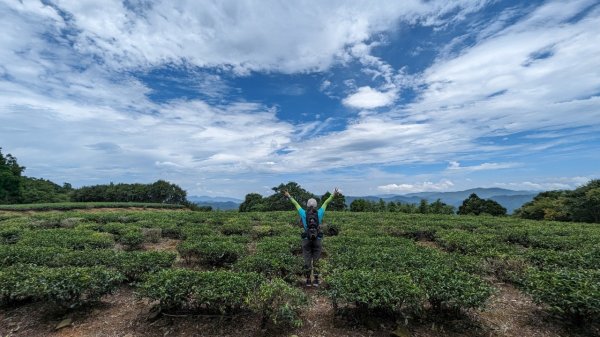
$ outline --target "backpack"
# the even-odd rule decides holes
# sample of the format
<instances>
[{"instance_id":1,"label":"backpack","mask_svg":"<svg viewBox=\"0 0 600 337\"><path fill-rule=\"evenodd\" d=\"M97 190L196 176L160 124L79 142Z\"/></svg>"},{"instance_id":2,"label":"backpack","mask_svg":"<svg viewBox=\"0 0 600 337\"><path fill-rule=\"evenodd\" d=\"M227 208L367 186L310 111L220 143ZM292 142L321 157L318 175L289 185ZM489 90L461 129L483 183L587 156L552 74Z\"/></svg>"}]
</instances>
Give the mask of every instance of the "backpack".
<instances>
[{"instance_id":1,"label":"backpack","mask_svg":"<svg viewBox=\"0 0 600 337\"><path fill-rule=\"evenodd\" d=\"M308 239L313 240L315 240L322 235L320 232L320 225L318 217L318 212L313 209L306 212L306 217L307 231L306 235Z\"/></svg>"}]
</instances>

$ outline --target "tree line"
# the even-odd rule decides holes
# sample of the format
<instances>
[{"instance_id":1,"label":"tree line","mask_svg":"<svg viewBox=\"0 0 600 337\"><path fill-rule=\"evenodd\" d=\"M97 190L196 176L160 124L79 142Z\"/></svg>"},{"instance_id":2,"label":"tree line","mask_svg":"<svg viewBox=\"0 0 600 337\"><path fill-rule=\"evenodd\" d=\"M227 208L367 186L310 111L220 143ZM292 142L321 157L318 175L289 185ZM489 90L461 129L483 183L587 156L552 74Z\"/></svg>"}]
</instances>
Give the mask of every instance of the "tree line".
<instances>
[{"instance_id":1,"label":"tree line","mask_svg":"<svg viewBox=\"0 0 600 337\"><path fill-rule=\"evenodd\" d=\"M0 147L0 204L25 204L30 203L77 202L138 202L180 204L204 210L211 209L200 208L188 202L186 192L179 186L160 179L152 184L141 184L137 183L131 184L109 184L89 186L74 189L68 182L60 186L48 180L27 177L22 174L26 167L18 165L17 158L10 154L3 155Z\"/></svg>"},{"instance_id":2,"label":"tree line","mask_svg":"<svg viewBox=\"0 0 600 337\"><path fill-rule=\"evenodd\" d=\"M527 219L544 220L572 221L594 223L600 223L600 179L593 179L586 184L573 190L560 190L541 192L534 199L515 211L516 216Z\"/></svg>"},{"instance_id":3,"label":"tree line","mask_svg":"<svg viewBox=\"0 0 600 337\"><path fill-rule=\"evenodd\" d=\"M419 204L395 202L394 201L386 202L382 199L378 201L374 201L363 199L356 199L351 202L349 208L346 204L344 195L340 193L330 203L326 209L340 211L348 210L352 212L395 212L410 213L433 214L455 214L455 207L444 203L439 199L430 203L426 200L422 199ZM244 200L239 207L239 212L266 211L285 211L294 210L293 204L283 195L283 191L287 191L302 205L306 205L306 201L311 198L316 199L319 204L330 196L330 191L320 197L304 189L297 182L289 182L272 188L273 193L269 196L265 197L257 193L251 193L246 195ZM477 215L481 214L498 215L506 215L506 209L496 202L492 200L481 199L475 194L471 194L463 203L459 208L458 214L470 214Z\"/></svg>"}]
</instances>

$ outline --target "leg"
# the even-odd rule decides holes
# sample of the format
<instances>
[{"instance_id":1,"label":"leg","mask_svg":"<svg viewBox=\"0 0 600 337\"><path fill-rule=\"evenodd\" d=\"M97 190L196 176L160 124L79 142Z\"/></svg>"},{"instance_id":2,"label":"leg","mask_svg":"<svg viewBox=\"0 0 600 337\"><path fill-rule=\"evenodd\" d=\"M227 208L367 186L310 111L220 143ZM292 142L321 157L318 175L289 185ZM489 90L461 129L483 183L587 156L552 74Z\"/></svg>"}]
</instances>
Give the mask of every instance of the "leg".
<instances>
[{"instance_id":1,"label":"leg","mask_svg":"<svg viewBox=\"0 0 600 337\"><path fill-rule=\"evenodd\" d=\"M302 240L302 250L304 261L303 271L308 281L310 281L310 277L312 266L312 258L311 245L311 241L309 240Z\"/></svg>"},{"instance_id":2,"label":"leg","mask_svg":"<svg viewBox=\"0 0 600 337\"><path fill-rule=\"evenodd\" d=\"M318 263L321 256L322 248L322 240L316 240L313 242L312 251L313 272L314 278L314 284L317 285L319 284L319 263Z\"/></svg>"}]
</instances>

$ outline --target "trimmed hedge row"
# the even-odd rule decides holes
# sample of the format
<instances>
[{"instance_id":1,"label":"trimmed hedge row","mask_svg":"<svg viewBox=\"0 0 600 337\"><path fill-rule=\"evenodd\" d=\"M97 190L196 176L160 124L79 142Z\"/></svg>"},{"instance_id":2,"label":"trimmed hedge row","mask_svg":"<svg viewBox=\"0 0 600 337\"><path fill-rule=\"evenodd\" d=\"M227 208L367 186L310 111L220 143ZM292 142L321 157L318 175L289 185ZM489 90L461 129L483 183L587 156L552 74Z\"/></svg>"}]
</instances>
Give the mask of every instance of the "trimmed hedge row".
<instances>
[{"instance_id":1,"label":"trimmed hedge row","mask_svg":"<svg viewBox=\"0 0 600 337\"><path fill-rule=\"evenodd\" d=\"M574 321L578 321L587 320L592 321L600 319L600 270L596 269L562 269L547 271L542 271L532 268L527 271L524 283L524 287L527 293L531 295L536 302L547 304L552 312L556 313Z\"/></svg>"},{"instance_id":2,"label":"trimmed hedge row","mask_svg":"<svg viewBox=\"0 0 600 337\"><path fill-rule=\"evenodd\" d=\"M180 243L177 247L179 253L188 263L197 262L202 265L218 267L232 264L237 261L240 257L246 254L246 243L250 239L246 237L226 236L218 236L205 236L186 240Z\"/></svg>"},{"instance_id":3,"label":"trimmed hedge row","mask_svg":"<svg viewBox=\"0 0 600 337\"><path fill-rule=\"evenodd\" d=\"M138 289L138 295L153 300L157 300L162 309L200 310L205 312L223 314L232 314L244 311L249 311L262 314L265 320L269 320L278 325L288 325L297 326L301 324L299 312L307 303L306 297L302 291L291 287L281 280L266 281L259 273L242 273L227 271L209 271L201 272L182 269L166 269L151 275Z\"/></svg>"},{"instance_id":4,"label":"trimmed hedge row","mask_svg":"<svg viewBox=\"0 0 600 337\"><path fill-rule=\"evenodd\" d=\"M119 252L111 250L87 250L75 251L62 248L52 247L28 247L12 245L10 246L0 246L0 266L9 266L17 264L29 264L52 267L63 267L67 266L88 267L99 265L115 269L122 273L128 280L132 281L141 279L145 273L152 272L172 266L176 258L176 254L168 252Z\"/></svg>"},{"instance_id":5,"label":"trimmed hedge row","mask_svg":"<svg viewBox=\"0 0 600 337\"><path fill-rule=\"evenodd\" d=\"M281 278L289 282L293 282L296 278L296 276L301 274L303 262L301 257L297 255L292 255L300 244L300 238L293 238L294 244L292 244L292 239L288 237L277 237L273 238L266 238L257 243L255 254L247 256L236 263L234 267L236 270L248 272L258 272L270 279Z\"/></svg>"},{"instance_id":6,"label":"trimmed hedge row","mask_svg":"<svg viewBox=\"0 0 600 337\"><path fill-rule=\"evenodd\" d=\"M114 246L114 240L112 235L105 233L100 233L89 230L77 230L60 228L58 229L36 230L30 230L22 232L17 244L22 246L39 247L59 247L77 250L110 248Z\"/></svg>"},{"instance_id":7,"label":"trimmed hedge row","mask_svg":"<svg viewBox=\"0 0 600 337\"><path fill-rule=\"evenodd\" d=\"M118 272L98 266L94 267L66 267L54 268L26 265L17 265L0 269L0 303L5 304L22 300L49 301L64 307L73 307L99 300L101 296L114 291L123 280L123 276Z\"/></svg>"}]
</instances>

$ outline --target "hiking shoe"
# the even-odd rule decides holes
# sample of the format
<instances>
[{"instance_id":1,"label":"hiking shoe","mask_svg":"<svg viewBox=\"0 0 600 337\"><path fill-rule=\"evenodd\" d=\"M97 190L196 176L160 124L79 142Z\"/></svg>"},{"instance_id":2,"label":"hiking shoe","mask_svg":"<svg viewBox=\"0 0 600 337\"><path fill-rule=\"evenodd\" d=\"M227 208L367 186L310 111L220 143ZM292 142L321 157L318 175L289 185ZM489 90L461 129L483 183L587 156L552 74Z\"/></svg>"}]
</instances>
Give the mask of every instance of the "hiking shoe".
<instances>
[{"instance_id":1,"label":"hiking shoe","mask_svg":"<svg viewBox=\"0 0 600 337\"><path fill-rule=\"evenodd\" d=\"M306 287L310 287L312 285L310 279L306 279L306 284L305 282Z\"/></svg>"},{"instance_id":2,"label":"hiking shoe","mask_svg":"<svg viewBox=\"0 0 600 337\"><path fill-rule=\"evenodd\" d=\"M319 287L319 279L317 278L316 277L313 281L313 286L315 287Z\"/></svg>"}]
</instances>

